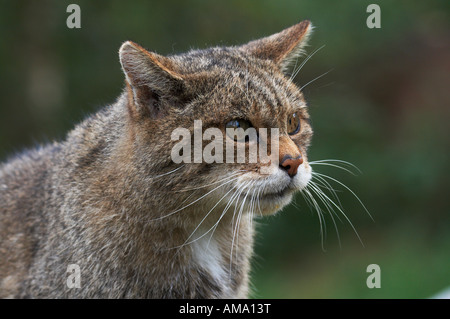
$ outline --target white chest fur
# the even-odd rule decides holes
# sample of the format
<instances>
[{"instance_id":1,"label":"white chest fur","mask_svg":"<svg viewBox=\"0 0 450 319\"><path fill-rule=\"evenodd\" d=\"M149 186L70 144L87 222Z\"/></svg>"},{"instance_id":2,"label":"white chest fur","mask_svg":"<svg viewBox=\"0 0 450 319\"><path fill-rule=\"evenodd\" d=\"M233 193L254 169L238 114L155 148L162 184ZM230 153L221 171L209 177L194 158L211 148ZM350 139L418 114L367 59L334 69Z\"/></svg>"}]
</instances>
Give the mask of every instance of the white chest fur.
<instances>
[{"instance_id":1,"label":"white chest fur","mask_svg":"<svg viewBox=\"0 0 450 319\"><path fill-rule=\"evenodd\" d=\"M203 269L211 276L214 281L224 288L223 292L225 296L222 297L232 298L231 294L230 283L230 279L228 274L225 269L224 260L217 241L213 238L207 235L198 239L192 243L193 254L194 262Z\"/></svg>"}]
</instances>

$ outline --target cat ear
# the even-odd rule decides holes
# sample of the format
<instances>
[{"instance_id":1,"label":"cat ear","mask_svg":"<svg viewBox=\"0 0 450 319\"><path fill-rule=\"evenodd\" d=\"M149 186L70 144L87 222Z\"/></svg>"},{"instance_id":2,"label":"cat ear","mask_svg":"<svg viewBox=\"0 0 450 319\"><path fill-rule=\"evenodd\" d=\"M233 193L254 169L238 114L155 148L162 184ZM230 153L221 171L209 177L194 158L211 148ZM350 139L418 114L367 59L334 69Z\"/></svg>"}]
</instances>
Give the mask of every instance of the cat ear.
<instances>
[{"instance_id":1,"label":"cat ear","mask_svg":"<svg viewBox=\"0 0 450 319\"><path fill-rule=\"evenodd\" d=\"M282 71L286 71L296 58L303 53L303 49L306 44L313 27L312 28L310 21L306 20L295 25L280 32L264 38L252 41L240 47L248 53L258 58L272 61L278 65Z\"/></svg>"},{"instance_id":2,"label":"cat ear","mask_svg":"<svg viewBox=\"0 0 450 319\"><path fill-rule=\"evenodd\" d=\"M161 108L161 100L167 98L172 99L180 94L183 84L183 78L174 69L174 64L170 59L148 51L137 44L130 41L123 43L119 51L120 62L125 73L129 97L134 107L134 111L141 113L146 113L156 117L161 116L164 112Z\"/></svg>"}]
</instances>

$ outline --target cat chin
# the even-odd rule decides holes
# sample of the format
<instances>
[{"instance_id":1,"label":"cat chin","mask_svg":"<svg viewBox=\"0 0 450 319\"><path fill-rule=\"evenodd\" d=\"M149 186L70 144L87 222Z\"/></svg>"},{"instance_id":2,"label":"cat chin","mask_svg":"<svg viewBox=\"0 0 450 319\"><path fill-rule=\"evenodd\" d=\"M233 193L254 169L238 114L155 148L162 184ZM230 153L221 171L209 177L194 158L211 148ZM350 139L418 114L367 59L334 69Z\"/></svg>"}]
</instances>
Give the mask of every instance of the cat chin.
<instances>
[{"instance_id":1,"label":"cat chin","mask_svg":"<svg viewBox=\"0 0 450 319\"><path fill-rule=\"evenodd\" d=\"M301 170L301 174L298 174L292 181L283 191L271 194L266 194L260 198L260 202L261 210L263 215L270 215L275 213L281 210L286 206L290 204L295 193L304 189L307 185L311 178L311 171L309 167L302 167L298 170Z\"/></svg>"},{"instance_id":2,"label":"cat chin","mask_svg":"<svg viewBox=\"0 0 450 319\"><path fill-rule=\"evenodd\" d=\"M247 194L240 196L239 203L238 207L244 200L244 210L256 216L262 216L271 215L281 210L286 206L289 205L296 191L286 186L283 190L277 192L261 194L256 198Z\"/></svg>"},{"instance_id":3,"label":"cat chin","mask_svg":"<svg viewBox=\"0 0 450 319\"><path fill-rule=\"evenodd\" d=\"M272 195L272 194L267 195L260 199L259 205L261 209L259 211L259 208L256 214L267 215L271 215L276 213L281 210L286 206L289 205L292 200L294 192L288 192L287 194L281 195L276 194Z\"/></svg>"},{"instance_id":4,"label":"cat chin","mask_svg":"<svg viewBox=\"0 0 450 319\"><path fill-rule=\"evenodd\" d=\"M244 203L244 209L252 212L254 216L263 215L269 215L274 214L290 204L295 193L304 189L307 185L311 178L311 167L305 163L298 168L298 174L293 178L288 177L285 171L278 168L272 172L270 176L262 176L258 173L252 172L247 173L242 176L236 188L240 189L240 185L244 185L243 190L238 197L238 206ZM249 186L245 186L246 182Z\"/></svg>"}]
</instances>

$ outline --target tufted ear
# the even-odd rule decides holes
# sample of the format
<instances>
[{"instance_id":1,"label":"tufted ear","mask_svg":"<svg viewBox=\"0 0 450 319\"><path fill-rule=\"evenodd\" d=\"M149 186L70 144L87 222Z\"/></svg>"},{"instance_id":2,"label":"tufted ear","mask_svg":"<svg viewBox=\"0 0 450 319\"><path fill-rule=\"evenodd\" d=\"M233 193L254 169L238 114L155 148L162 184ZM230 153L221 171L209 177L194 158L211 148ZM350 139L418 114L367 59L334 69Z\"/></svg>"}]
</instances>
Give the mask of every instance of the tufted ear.
<instances>
[{"instance_id":1,"label":"tufted ear","mask_svg":"<svg viewBox=\"0 0 450 319\"><path fill-rule=\"evenodd\" d=\"M161 100L166 98L173 99L180 95L183 87L183 77L175 71L175 66L173 61L166 57L148 51L137 44L130 41L123 43L119 51L120 62L125 73L129 96L132 105L133 111L142 114L149 114L154 117L160 116L165 113L161 108Z\"/></svg>"},{"instance_id":2,"label":"tufted ear","mask_svg":"<svg viewBox=\"0 0 450 319\"><path fill-rule=\"evenodd\" d=\"M313 27L310 22L310 21L306 20L295 25L280 32L264 38L252 41L242 46L241 49L254 56L261 59L271 60L279 66L282 71L286 71L290 65L297 57L303 53L302 49L306 44Z\"/></svg>"}]
</instances>

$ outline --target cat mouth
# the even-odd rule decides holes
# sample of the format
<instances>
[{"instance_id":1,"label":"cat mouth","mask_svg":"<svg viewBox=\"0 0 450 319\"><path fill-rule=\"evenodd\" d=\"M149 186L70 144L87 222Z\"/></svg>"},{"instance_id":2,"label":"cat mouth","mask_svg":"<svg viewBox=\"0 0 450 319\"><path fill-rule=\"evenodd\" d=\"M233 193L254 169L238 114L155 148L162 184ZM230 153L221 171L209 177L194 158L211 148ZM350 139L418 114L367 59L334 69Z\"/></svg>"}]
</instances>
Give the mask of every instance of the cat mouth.
<instances>
[{"instance_id":1,"label":"cat mouth","mask_svg":"<svg viewBox=\"0 0 450 319\"><path fill-rule=\"evenodd\" d=\"M250 201L255 200L262 204L276 204L281 201L286 201L286 199L291 197L294 192L293 188L288 187L284 187L283 189L276 191L269 191L263 192L253 191L249 190L247 193L239 195L241 199Z\"/></svg>"},{"instance_id":2,"label":"cat mouth","mask_svg":"<svg viewBox=\"0 0 450 319\"><path fill-rule=\"evenodd\" d=\"M284 200L286 197L290 196L294 193L293 190L288 187L287 187L275 192L270 192L263 194L265 195L260 196L260 200L263 202L275 202L280 200Z\"/></svg>"},{"instance_id":3,"label":"cat mouth","mask_svg":"<svg viewBox=\"0 0 450 319\"><path fill-rule=\"evenodd\" d=\"M256 187L247 189L235 197L232 196L229 198L240 211L246 211L256 215L262 216L271 215L281 210L291 202L294 194L297 190L288 184L288 185L283 186L276 189L265 187Z\"/></svg>"},{"instance_id":4,"label":"cat mouth","mask_svg":"<svg viewBox=\"0 0 450 319\"><path fill-rule=\"evenodd\" d=\"M267 200L273 200L283 198L287 196L288 195L292 194L292 190L287 187L284 188L284 189L274 192L268 192L261 196L262 199Z\"/></svg>"},{"instance_id":5,"label":"cat mouth","mask_svg":"<svg viewBox=\"0 0 450 319\"><path fill-rule=\"evenodd\" d=\"M232 196L238 206L239 206L257 214L266 215L273 214L290 204L295 193L305 188L310 179L310 172L306 171L301 171L297 178L289 178L285 172L280 171L272 176L261 178L260 176L248 175L244 176L248 178L242 180L235 186L238 190L243 188L237 196L237 198Z\"/></svg>"}]
</instances>

